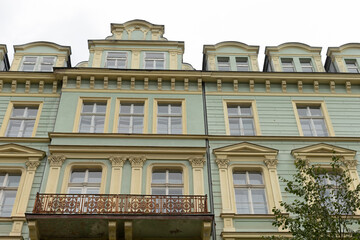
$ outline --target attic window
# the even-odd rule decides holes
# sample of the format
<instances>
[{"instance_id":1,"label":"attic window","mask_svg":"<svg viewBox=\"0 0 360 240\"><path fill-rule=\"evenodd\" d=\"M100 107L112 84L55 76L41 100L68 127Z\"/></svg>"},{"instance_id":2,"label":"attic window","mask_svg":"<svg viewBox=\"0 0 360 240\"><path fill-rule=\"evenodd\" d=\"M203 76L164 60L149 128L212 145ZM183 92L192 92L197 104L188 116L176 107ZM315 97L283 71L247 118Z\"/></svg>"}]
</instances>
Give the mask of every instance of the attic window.
<instances>
[{"instance_id":1,"label":"attic window","mask_svg":"<svg viewBox=\"0 0 360 240\"><path fill-rule=\"evenodd\" d=\"M230 71L230 64L229 57L217 57L218 66L218 70L221 71Z\"/></svg>"}]
</instances>

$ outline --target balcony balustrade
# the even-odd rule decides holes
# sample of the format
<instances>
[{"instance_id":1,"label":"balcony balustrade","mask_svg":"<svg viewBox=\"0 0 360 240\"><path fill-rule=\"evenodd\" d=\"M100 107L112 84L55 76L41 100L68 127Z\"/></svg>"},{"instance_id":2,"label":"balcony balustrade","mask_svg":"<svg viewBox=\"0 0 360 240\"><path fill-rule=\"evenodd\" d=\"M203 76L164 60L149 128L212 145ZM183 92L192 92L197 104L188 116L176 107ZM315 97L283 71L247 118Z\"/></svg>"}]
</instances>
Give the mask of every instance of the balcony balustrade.
<instances>
[{"instance_id":1,"label":"balcony balustrade","mask_svg":"<svg viewBox=\"0 0 360 240\"><path fill-rule=\"evenodd\" d=\"M136 195L114 194L39 194L38 192L36 199L33 213L38 214L150 214L176 214L185 215L209 213L207 205L207 196L193 195Z\"/></svg>"}]
</instances>

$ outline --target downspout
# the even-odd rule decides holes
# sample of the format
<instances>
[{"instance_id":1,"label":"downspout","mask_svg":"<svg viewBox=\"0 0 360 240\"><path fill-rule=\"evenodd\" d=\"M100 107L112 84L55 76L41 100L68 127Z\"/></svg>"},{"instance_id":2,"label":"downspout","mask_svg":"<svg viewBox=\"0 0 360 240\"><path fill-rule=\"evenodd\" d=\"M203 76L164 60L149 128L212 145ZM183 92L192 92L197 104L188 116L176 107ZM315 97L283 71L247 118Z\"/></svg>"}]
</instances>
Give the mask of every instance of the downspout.
<instances>
[{"instance_id":1,"label":"downspout","mask_svg":"<svg viewBox=\"0 0 360 240\"><path fill-rule=\"evenodd\" d=\"M212 180L211 162L210 157L210 148L208 136L208 122L207 113L206 96L205 83L206 82L202 81L202 91L203 105L204 121L205 133L206 139L205 137L206 148L206 152L207 172L208 178L209 194L209 198L210 212L214 215L214 219L212 223L212 230L213 228L212 235L212 240L216 240L215 216L214 205L213 193Z\"/></svg>"}]
</instances>

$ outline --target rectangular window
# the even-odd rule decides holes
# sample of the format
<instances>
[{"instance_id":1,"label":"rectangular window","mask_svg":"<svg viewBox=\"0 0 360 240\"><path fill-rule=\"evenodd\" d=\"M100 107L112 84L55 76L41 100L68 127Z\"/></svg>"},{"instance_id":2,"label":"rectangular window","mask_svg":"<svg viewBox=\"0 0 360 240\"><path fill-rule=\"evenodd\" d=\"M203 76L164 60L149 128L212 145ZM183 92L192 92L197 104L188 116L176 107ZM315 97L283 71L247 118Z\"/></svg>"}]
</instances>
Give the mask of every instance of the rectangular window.
<instances>
[{"instance_id":1,"label":"rectangular window","mask_svg":"<svg viewBox=\"0 0 360 240\"><path fill-rule=\"evenodd\" d=\"M227 106L227 110L229 126L230 135L255 135L256 131L255 132L254 118L251 103L235 104L237 103L228 103Z\"/></svg>"},{"instance_id":2,"label":"rectangular window","mask_svg":"<svg viewBox=\"0 0 360 240\"><path fill-rule=\"evenodd\" d=\"M262 173L260 172L241 171L237 171L233 173L234 190L235 192L236 209L238 214L267 214L268 212L267 207L267 203L265 189L265 185L263 179Z\"/></svg>"},{"instance_id":3,"label":"rectangular window","mask_svg":"<svg viewBox=\"0 0 360 240\"><path fill-rule=\"evenodd\" d=\"M177 103L158 103L157 108L157 133L160 134L182 134L183 132L182 106L181 102Z\"/></svg>"},{"instance_id":4,"label":"rectangular window","mask_svg":"<svg viewBox=\"0 0 360 240\"><path fill-rule=\"evenodd\" d=\"M79 132L86 133L100 133L104 132L105 119L107 106L106 102L89 102L85 101L82 106L82 110L80 115L80 119Z\"/></svg>"},{"instance_id":5,"label":"rectangular window","mask_svg":"<svg viewBox=\"0 0 360 240\"><path fill-rule=\"evenodd\" d=\"M165 69L165 53L147 52L146 51L144 61L145 63L144 68L147 69Z\"/></svg>"},{"instance_id":6,"label":"rectangular window","mask_svg":"<svg viewBox=\"0 0 360 240\"><path fill-rule=\"evenodd\" d=\"M183 181L183 175L181 170L169 169L161 169L157 170L154 170L152 173L151 190L151 194L156 195L183 195L184 184Z\"/></svg>"},{"instance_id":7,"label":"rectangular window","mask_svg":"<svg viewBox=\"0 0 360 240\"><path fill-rule=\"evenodd\" d=\"M21 176L20 174L14 173L0 173L0 217L10 217L11 215L12 209L15 202L16 195L20 180Z\"/></svg>"},{"instance_id":8,"label":"rectangular window","mask_svg":"<svg viewBox=\"0 0 360 240\"><path fill-rule=\"evenodd\" d=\"M118 132L121 133L143 133L144 125L144 103L126 103L120 102L119 120L118 123Z\"/></svg>"},{"instance_id":9,"label":"rectangular window","mask_svg":"<svg viewBox=\"0 0 360 240\"><path fill-rule=\"evenodd\" d=\"M294 66L293 59L291 58L282 58L281 60L282 68L284 72L295 72L295 68Z\"/></svg>"},{"instance_id":10,"label":"rectangular window","mask_svg":"<svg viewBox=\"0 0 360 240\"><path fill-rule=\"evenodd\" d=\"M71 172L70 179L68 185L68 193L71 194L99 194L100 190L102 174L102 170L92 169L75 169Z\"/></svg>"},{"instance_id":11,"label":"rectangular window","mask_svg":"<svg viewBox=\"0 0 360 240\"><path fill-rule=\"evenodd\" d=\"M125 52L108 52L107 55L105 66L105 67L110 68L125 69L127 66L127 53Z\"/></svg>"},{"instance_id":12,"label":"rectangular window","mask_svg":"<svg viewBox=\"0 0 360 240\"><path fill-rule=\"evenodd\" d=\"M249 71L249 67L248 58L246 57L236 57L236 61L237 71Z\"/></svg>"},{"instance_id":13,"label":"rectangular window","mask_svg":"<svg viewBox=\"0 0 360 240\"><path fill-rule=\"evenodd\" d=\"M359 69L356 62L356 59L346 59L345 61L348 72L353 73L359 73Z\"/></svg>"},{"instance_id":14,"label":"rectangular window","mask_svg":"<svg viewBox=\"0 0 360 240\"><path fill-rule=\"evenodd\" d=\"M34 128L38 113L38 110L39 106L18 106L14 105L12 111L7 128L6 132L6 136L9 137L32 137Z\"/></svg>"},{"instance_id":15,"label":"rectangular window","mask_svg":"<svg viewBox=\"0 0 360 240\"><path fill-rule=\"evenodd\" d=\"M297 105L297 110L302 130L304 136L329 136L328 132L324 117L322 112L321 105L306 105L308 106L301 105Z\"/></svg>"},{"instance_id":16,"label":"rectangular window","mask_svg":"<svg viewBox=\"0 0 360 240\"><path fill-rule=\"evenodd\" d=\"M6 61L2 60L0 62L0 71L5 71L6 70L5 67L5 62Z\"/></svg>"},{"instance_id":17,"label":"rectangular window","mask_svg":"<svg viewBox=\"0 0 360 240\"><path fill-rule=\"evenodd\" d=\"M229 57L217 57L218 66L218 70L221 71L228 71L232 70L230 68L230 61Z\"/></svg>"},{"instance_id":18,"label":"rectangular window","mask_svg":"<svg viewBox=\"0 0 360 240\"><path fill-rule=\"evenodd\" d=\"M314 70L312 64L311 59L307 58L300 58L300 62L302 70L302 72L314 72Z\"/></svg>"},{"instance_id":19,"label":"rectangular window","mask_svg":"<svg viewBox=\"0 0 360 240\"><path fill-rule=\"evenodd\" d=\"M49 72L53 71L53 66L55 65L55 61L56 57L52 56L25 56L23 60L21 70L24 71L34 71Z\"/></svg>"}]
</instances>

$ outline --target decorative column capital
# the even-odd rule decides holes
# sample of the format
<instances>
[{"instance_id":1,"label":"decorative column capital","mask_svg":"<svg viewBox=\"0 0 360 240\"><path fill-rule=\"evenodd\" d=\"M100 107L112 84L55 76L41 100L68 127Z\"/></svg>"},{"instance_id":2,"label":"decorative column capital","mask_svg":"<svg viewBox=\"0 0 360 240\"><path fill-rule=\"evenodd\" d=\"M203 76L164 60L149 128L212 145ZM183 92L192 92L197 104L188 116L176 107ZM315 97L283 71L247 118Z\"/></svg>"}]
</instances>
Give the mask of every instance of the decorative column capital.
<instances>
[{"instance_id":1,"label":"decorative column capital","mask_svg":"<svg viewBox=\"0 0 360 240\"><path fill-rule=\"evenodd\" d=\"M194 158L189 158L189 162L191 163L193 168L197 167L199 168L203 168L205 162L205 158L203 157L192 157Z\"/></svg>"},{"instance_id":2,"label":"decorative column capital","mask_svg":"<svg viewBox=\"0 0 360 240\"><path fill-rule=\"evenodd\" d=\"M355 159L343 159L345 158L341 159L341 160L345 166L349 169L356 169L357 165L357 160Z\"/></svg>"},{"instance_id":3,"label":"decorative column capital","mask_svg":"<svg viewBox=\"0 0 360 240\"><path fill-rule=\"evenodd\" d=\"M295 159L295 163L298 163L298 161L304 161L305 162L305 166L308 167L310 166L310 162L309 159L308 159L304 156L299 157L299 156Z\"/></svg>"},{"instance_id":4,"label":"decorative column capital","mask_svg":"<svg viewBox=\"0 0 360 240\"><path fill-rule=\"evenodd\" d=\"M271 169L269 168L276 168L278 163L278 160L275 158L267 158L263 160L265 161L264 162L267 167L267 168Z\"/></svg>"},{"instance_id":5,"label":"decorative column capital","mask_svg":"<svg viewBox=\"0 0 360 240\"><path fill-rule=\"evenodd\" d=\"M127 159L127 157L125 156L110 156L109 159L113 167L123 167L124 164Z\"/></svg>"},{"instance_id":6,"label":"decorative column capital","mask_svg":"<svg viewBox=\"0 0 360 240\"><path fill-rule=\"evenodd\" d=\"M40 161L36 161L28 160L30 161L26 161L25 163L27 167L27 170L30 171L36 171L37 167L40 165Z\"/></svg>"},{"instance_id":7,"label":"decorative column capital","mask_svg":"<svg viewBox=\"0 0 360 240\"><path fill-rule=\"evenodd\" d=\"M128 158L130 162L132 167L134 168L135 167L142 167L145 161L146 161L146 157L144 156L131 156Z\"/></svg>"},{"instance_id":8,"label":"decorative column capital","mask_svg":"<svg viewBox=\"0 0 360 240\"><path fill-rule=\"evenodd\" d=\"M219 169L224 169L228 168L228 167L230 160L228 159L224 159L218 158L215 160L217 164Z\"/></svg>"},{"instance_id":9,"label":"decorative column capital","mask_svg":"<svg viewBox=\"0 0 360 240\"><path fill-rule=\"evenodd\" d=\"M48 160L50 164L51 167L61 167L64 162L66 159L65 155L50 155L49 157L48 155Z\"/></svg>"}]
</instances>

